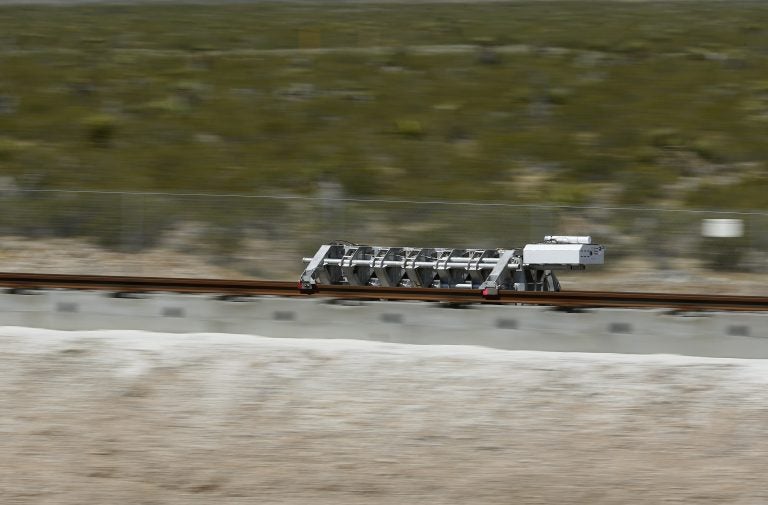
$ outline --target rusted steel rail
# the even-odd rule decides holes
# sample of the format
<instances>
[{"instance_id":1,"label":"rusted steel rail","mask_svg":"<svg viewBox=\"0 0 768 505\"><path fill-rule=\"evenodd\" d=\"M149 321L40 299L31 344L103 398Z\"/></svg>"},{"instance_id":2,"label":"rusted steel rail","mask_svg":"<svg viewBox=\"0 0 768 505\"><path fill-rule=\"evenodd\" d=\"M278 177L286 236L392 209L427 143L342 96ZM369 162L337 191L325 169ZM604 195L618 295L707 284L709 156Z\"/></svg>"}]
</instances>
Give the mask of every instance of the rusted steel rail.
<instances>
[{"instance_id":1,"label":"rusted steel rail","mask_svg":"<svg viewBox=\"0 0 768 505\"><path fill-rule=\"evenodd\" d=\"M45 274L22 273L0 273L0 286L10 290L61 289L108 291L118 293L155 292L204 293L233 296L327 297L341 299L374 300L405 300L467 304L475 303L544 305L571 308L621 307L632 308L660 308L690 311L768 311L768 297L689 294L579 291L566 292L525 292L505 291L493 298L484 298L479 290L462 289L408 288L332 285L322 285L311 293L301 292L295 282L182 278Z\"/></svg>"}]
</instances>

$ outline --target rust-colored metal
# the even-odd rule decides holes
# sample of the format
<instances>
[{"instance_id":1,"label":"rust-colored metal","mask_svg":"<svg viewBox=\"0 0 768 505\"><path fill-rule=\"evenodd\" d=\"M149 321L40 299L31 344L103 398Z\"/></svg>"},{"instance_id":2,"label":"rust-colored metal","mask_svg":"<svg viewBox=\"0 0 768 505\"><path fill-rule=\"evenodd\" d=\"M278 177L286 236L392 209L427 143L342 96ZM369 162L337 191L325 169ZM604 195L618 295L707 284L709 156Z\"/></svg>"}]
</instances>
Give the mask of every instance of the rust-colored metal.
<instances>
[{"instance_id":1,"label":"rust-colored metal","mask_svg":"<svg viewBox=\"0 0 768 505\"><path fill-rule=\"evenodd\" d=\"M206 293L233 296L328 297L342 299L405 300L467 304L475 303L544 305L571 308L623 307L630 308L661 308L688 311L768 311L768 297L663 293L602 292L592 291L530 292L503 291L493 298L484 298L480 290L464 289L404 288L339 285L321 285L309 293L300 291L296 282L182 278L16 273L0 273L0 287L17 290L54 289L97 290L119 293L146 292Z\"/></svg>"}]
</instances>

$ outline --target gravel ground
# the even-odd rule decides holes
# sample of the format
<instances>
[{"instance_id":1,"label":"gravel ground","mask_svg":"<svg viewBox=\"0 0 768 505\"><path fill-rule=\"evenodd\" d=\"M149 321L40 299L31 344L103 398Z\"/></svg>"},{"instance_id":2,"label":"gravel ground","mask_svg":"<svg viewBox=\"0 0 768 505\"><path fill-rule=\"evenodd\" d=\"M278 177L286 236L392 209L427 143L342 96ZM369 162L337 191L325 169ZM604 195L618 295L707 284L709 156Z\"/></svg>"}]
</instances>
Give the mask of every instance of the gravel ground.
<instances>
[{"instance_id":1,"label":"gravel ground","mask_svg":"<svg viewBox=\"0 0 768 505\"><path fill-rule=\"evenodd\" d=\"M355 341L279 339L232 335L178 335L125 331L67 332L0 327L0 501L3 505L162 504L432 504L701 503L768 504L768 362L756 360L503 351L461 346L414 346Z\"/></svg>"}]
</instances>

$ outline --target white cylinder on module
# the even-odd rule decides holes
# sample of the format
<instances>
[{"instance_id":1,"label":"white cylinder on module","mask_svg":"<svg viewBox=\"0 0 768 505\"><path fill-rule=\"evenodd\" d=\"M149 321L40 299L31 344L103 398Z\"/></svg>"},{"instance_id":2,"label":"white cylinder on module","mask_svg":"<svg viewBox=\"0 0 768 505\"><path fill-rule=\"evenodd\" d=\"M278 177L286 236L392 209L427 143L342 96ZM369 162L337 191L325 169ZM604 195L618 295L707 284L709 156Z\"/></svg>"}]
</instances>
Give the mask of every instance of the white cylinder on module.
<instances>
[{"instance_id":1,"label":"white cylinder on module","mask_svg":"<svg viewBox=\"0 0 768 505\"><path fill-rule=\"evenodd\" d=\"M552 236L545 236L544 238L545 242L548 242L562 244L592 244L592 236Z\"/></svg>"}]
</instances>

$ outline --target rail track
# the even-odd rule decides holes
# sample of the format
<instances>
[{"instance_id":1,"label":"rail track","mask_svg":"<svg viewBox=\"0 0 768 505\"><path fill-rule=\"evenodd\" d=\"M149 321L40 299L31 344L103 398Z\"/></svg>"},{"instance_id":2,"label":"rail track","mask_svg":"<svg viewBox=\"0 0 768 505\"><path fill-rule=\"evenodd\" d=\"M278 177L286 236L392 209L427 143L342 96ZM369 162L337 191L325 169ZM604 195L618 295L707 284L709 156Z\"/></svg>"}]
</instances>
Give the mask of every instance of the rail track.
<instances>
[{"instance_id":1,"label":"rail track","mask_svg":"<svg viewBox=\"0 0 768 505\"><path fill-rule=\"evenodd\" d=\"M768 311L768 297L689 294L580 291L562 292L502 291L496 296L484 298L480 290L463 289L407 288L338 285L319 285L315 291L309 293L300 291L296 282L182 278L16 273L0 273L0 287L12 292L26 292L45 289L96 290L118 294L161 292L211 294L227 297L244 296L269 296L315 298L320 297L361 300L405 300L448 303L453 304L520 304L553 306L567 309L612 307L637 308L661 308L686 311Z\"/></svg>"}]
</instances>

